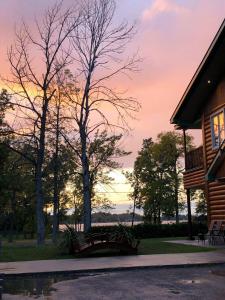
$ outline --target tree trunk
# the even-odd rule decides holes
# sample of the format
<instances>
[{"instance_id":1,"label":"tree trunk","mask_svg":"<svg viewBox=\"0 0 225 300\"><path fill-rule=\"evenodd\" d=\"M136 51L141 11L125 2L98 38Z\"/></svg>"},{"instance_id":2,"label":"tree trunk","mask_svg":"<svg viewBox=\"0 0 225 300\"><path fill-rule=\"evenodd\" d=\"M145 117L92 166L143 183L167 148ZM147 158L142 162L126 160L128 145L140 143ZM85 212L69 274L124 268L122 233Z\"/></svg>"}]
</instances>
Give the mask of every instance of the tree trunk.
<instances>
[{"instance_id":1,"label":"tree trunk","mask_svg":"<svg viewBox=\"0 0 225 300\"><path fill-rule=\"evenodd\" d=\"M87 161L84 161L84 163L82 163L83 167L83 173L84 171L83 178L83 191L84 209L84 232L88 232L91 228L91 197L89 185L90 181L89 178L90 178L89 174L89 170Z\"/></svg>"},{"instance_id":2,"label":"tree trunk","mask_svg":"<svg viewBox=\"0 0 225 300\"><path fill-rule=\"evenodd\" d=\"M153 220L153 223L156 224L157 224L157 210L154 204Z\"/></svg>"},{"instance_id":3,"label":"tree trunk","mask_svg":"<svg viewBox=\"0 0 225 300\"><path fill-rule=\"evenodd\" d=\"M54 160L54 186L53 205L53 228L52 237L53 243L56 243L59 229L59 190L58 186L59 176L58 177L59 169L59 164L58 160L59 152L59 118L60 108L58 104L57 109L56 129L55 149Z\"/></svg>"},{"instance_id":4,"label":"tree trunk","mask_svg":"<svg viewBox=\"0 0 225 300\"><path fill-rule=\"evenodd\" d=\"M136 202L136 198L134 198L133 206L132 219L132 223L131 225L133 228L135 216Z\"/></svg>"},{"instance_id":5,"label":"tree trunk","mask_svg":"<svg viewBox=\"0 0 225 300\"><path fill-rule=\"evenodd\" d=\"M161 210L159 206L158 211L158 224L161 224Z\"/></svg>"},{"instance_id":6,"label":"tree trunk","mask_svg":"<svg viewBox=\"0 0 225 300\"><path fill-rule=\"evenodd\" d=\"M179 222L179 199L178 195L179 181L177 172L177 168L175 164L175 169L174 174L175 172L174 176L175 174L175 192L174 190L175 194L175 204L176 220L176 224L180 223Z\"/></svg>"},{"instance_id":7,"label":"tree trunk","mask_svg":"<svg viewBox=\"0 0 225 300\"><path fill-rule=\"evenodd\" d=\"M36 209L37 227L37 244L40 245L44 244L45 236L45 224L43 208L44 204L43 198L42 183L42 171L40 167L40 166L37 167L36 178Z\"/></svg>"},{"instance_id":8,"label":"tree trunk","mask_svg":"<svg viewBox=\"0 0 225 300\"><path fill-rule=\"evenodd\" d=\"M82 148L81 161L82 159L83 181L83 195L84 215L84 232L88 232L91 228L91 192L90 183L91 185L90 178L89 164L88 162L87 153L86 136L85 129L81 128L80 133L81 142Z\"/></svg>"},{"instance_id":9,"label":"tree trunk","mask_svg":"<svg viewBox=\"0 0 225 300\"><path fill-rule=\"evenodd\" d=\"M43 213L44 204L43 185L42 178L42 171L44 159L45 151L45 140L46 120L46 116L47 112L48 102L47 100L44 100L45 105L44 103L42 110L41 126L40 131L39 146L37 155L36 176L35 184L36 186L36 205L37 227L37 244L40 245L44 244L45 240L45 225L44 212Z\"/></svg>"},{"instance_id":10,"label":"tree trunk","mask_svg":"<svg viewBox=\"0 0 225 300\"><path fill-rule=\"evenodd\" d=\"M176 217L176 224L179 224L179 210L178 197L178 193L176 188L175 191L175 203Z\"/></svg>"},{"instance_id":11,"label":"tree trunk","mask_svg":"<svg viewBox=\"0 0 225 300\"><path fill-rule=\"evenodd\" d=\"M59 229L59 201L58 184L58 164L56 161L55 164L57 164L57 166L54 166L54 187L53 204L53 228L52 237L53 243L56 243ZM57 160L58 160L58 158L54 158Z\"/></svg>"},{"instance_id":12,"label":"tree trunk","mask_svg":"<svg viewBox=\"0 0 225 300\"><path fill-rule=\"evenodd\" d=\"M188 217L188 231L189 239L192 240L194 239L192 233L192 222L191 207L191 200L190 189L187 189L186 191L187 201Z\"/></svg>"},{"instance_id":13,"label":"tree trunk","mask_svg":"<svg viewBox=\"0 0 225 300\"><path fill-rule=\"evenodd\" d=\"M9 216L10 225L9 230L8 242L11 243L13 242L13 238L14 224L15 208L16 191L14 189L12 193L11 204L11 210Z\"/></svg>"}]
</instances>

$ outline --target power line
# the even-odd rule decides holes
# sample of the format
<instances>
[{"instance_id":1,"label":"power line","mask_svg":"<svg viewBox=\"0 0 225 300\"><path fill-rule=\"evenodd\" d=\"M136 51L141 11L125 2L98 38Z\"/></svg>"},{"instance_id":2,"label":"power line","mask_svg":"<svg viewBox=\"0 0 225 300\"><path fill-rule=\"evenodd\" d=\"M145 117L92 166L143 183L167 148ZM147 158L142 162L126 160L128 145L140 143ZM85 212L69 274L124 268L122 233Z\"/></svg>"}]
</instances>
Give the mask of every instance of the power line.
<instances>
[{"instance_id":1,"label":"power line","mask_svg":"<svg viewBox=\"0 0 225 300\"><path fill-rule=\"evenodd\" d=\"M106 184L108 183L104 184L104 183L101 185L116 185L114 184L118 185L122 184L127 185L132 185L129 183L118 183L120 182L116 183L118 182L114 182L112 183Z\"/></svg>"},{"instance_id":2,"label":"power line","mask_svg":"<svg viewBox=\"0 0 225 300\"><path fill-rule=\"evenodd\" d=\"M103 194L128 194L133 192L131 191L127 191L129 192L96 192L94 193Z\"/></svg>"}]
</instances>

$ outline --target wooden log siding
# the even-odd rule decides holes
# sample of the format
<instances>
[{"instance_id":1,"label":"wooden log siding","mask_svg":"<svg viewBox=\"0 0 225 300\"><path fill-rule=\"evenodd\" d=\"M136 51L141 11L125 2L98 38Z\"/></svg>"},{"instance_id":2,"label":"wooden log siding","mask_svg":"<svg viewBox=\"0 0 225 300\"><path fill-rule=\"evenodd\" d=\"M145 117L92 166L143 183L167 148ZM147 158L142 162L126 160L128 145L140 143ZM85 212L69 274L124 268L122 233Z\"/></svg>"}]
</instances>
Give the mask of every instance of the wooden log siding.
<instances>
[{"instance_id":1,"label":"wooden log siding","mask_svg":"<svg viewBox=\"0 0 225 300\"><path fill-rule=\"evenodd\" d=\"M183 176L184 188L187 189L195 189L200 188L198 189L204 188L205 182L205 177L204 179L205 172L203 166L202 167L188 171L184 172Z\"/></svg>"},{"instance_id":2,"label":"wooden log siding","mask_svg":"<svg viewBox=\"0 0 225 300\"><path fill-rule=\"evenodd\" d=\"M225 220L225 184L215 181L213 182L209 182L208 185L208 204L210 208L210 214L211 220L216 220L220 219L221 220Z\"/></svg>"},{"instance_id":3,"label":"wooden log siding","mask_svg":"<svg viewBox=\"0 0 225 300\"><path fill-rule=\"evenodd\" d=\"M208 191L208 203L210 214L209 221L214 220L225 220L225 182L214 181L212 182L208 182L206 183ZM205 147L205 166L206 172L211 164L217 152L217 150L212 149L211 123L210 116L224 106L224 102L220 107L217 104L213 110L213 105L211 101L211 106L204 115L203 122L204 137ZM225 176L225 168L223 168L222 172ZM220 169L220 176L223 176ZM224 97L222 101L224 101Z\"/></svg>"}]
</instances>

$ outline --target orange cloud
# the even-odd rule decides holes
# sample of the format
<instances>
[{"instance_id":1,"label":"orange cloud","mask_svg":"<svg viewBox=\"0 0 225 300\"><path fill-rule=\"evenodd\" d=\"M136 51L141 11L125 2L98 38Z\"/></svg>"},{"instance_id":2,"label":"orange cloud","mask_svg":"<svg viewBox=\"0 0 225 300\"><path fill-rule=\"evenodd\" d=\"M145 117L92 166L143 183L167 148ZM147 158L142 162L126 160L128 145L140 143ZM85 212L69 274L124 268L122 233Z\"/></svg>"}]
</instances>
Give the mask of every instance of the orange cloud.
<instances>
[{"instance_id":1,"label":"orange cloud","mask_svg":"<svg viewBox=\"0 0 225 300\"><path fill-rule=\"evenodd\" d=\"M139 121L131 121L130 125L134 129L130 136L125 139L124 144L128 150L132 150L133 154L124 160L125 166L132 166L138 150L141 148L143 138L154 137L161 131L170 130L173 128L169 123L171 115L212 40L224 17L225 5L225 0L219 0L215 1L207 0L190 0L186 1L176 0L156 0L152 1L140 0L136 1L124 0L118 2L118 7L122 7L120 11L121 17L131 19L139 19L139 30L133 41L129 46L128 56L137 51L135 50L140 48L140 55L144 61L140 66L141 72L131 75L132 80L124 78L116 78L112 83L115 89L128 90L128 95L135 97L142 103L142 110L138 115ZM20 6L16 0L3 1L3 6L0 11L0 73L4 76L9 74L6 56L6 50L14 38L13 30L14 22L18 22L22 15L29 24L33 24L32 18L36 11L35 4L44 8L47 3L43 0L38 1L30 0L32 5L27 6L27 0L20 0ZM125 9L129 6L129 10Z\"/></svg>"}]
</instances>

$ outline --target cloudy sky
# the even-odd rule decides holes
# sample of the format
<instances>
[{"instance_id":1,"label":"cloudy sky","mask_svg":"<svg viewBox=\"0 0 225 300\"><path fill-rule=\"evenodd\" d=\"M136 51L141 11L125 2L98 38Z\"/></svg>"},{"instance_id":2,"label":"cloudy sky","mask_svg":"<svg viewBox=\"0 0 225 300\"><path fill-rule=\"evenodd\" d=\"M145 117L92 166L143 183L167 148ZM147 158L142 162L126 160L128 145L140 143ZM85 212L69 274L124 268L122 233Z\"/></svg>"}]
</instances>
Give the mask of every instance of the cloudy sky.
<instances>
[{"instance_id":1,"label":"cloudy sky","mask_svg":"<svg viewBox=\"0 0 225 300\"><path fill-rule=\"evenodd\" d=\"M172 129L169 120L184 91L205 53L224 18L225 14L225 0L220 0L119 0L116 20L126 19L132 22L136 20L138 31L129 50L129 54L138 50L143 62L140 66L140 72L133 75L131 80L125 79L123 82L125 89L128 89L130 95L134 96L140 101L142 108L137 121L132 121L131 125L133 129L131 136L126 138L124 144L128 150L132 150L133 154L125 160L125 167L131 167L136 156L138 148L140 149L143 138L151 137L155 138L159 132ZM35 15L39 16L44 9L55 1L51 0L1 0L0 19L0 73L4 75L8 72L7 67L6 50L14 38L14 29L22 18L27 22L31 24ZM66 3L74 3L75 0L65 0ZM118 82L118 86L122 84Z\"/></svg>"},{"instance_id":2,"label":"cloudy sky","mask_svg":"<svg viewBox=\"0 0 225 300\"><path fill-rule=\"evenodd\" d=\"M129 167L133 165L133 161L136 155L137 151L141 146L143 138L150 137L155 138L157 134L161 131L172 129L169 123L170 117L192 76L200 62L217 30L222 22L225 15L225 0L120 0L118 3L117 15L116 19L126 19L132 22L136 20L138 31L128 52L134 52L139 51L139 55L143 58L143 62L140 66L140 72L133 75L131 80L125 79L123 82L125 89L128 89L129 94L137 98L142 103L142 109L138 116L138 120L133 122L131 126L133 130L130 137L125 140L125 145L127 149L133 151L133 155L126 159L125 166ZM31 25L35 16L39 16L47 6L54 2L53 0L1 0L0 19L0 73L4 75L8 72L6 53L7 48L12 42L14 38L14 28L18 25L22 18ZM74 3L75 0L65 0L66 3Z\"/></svg>"}]
</instances>

